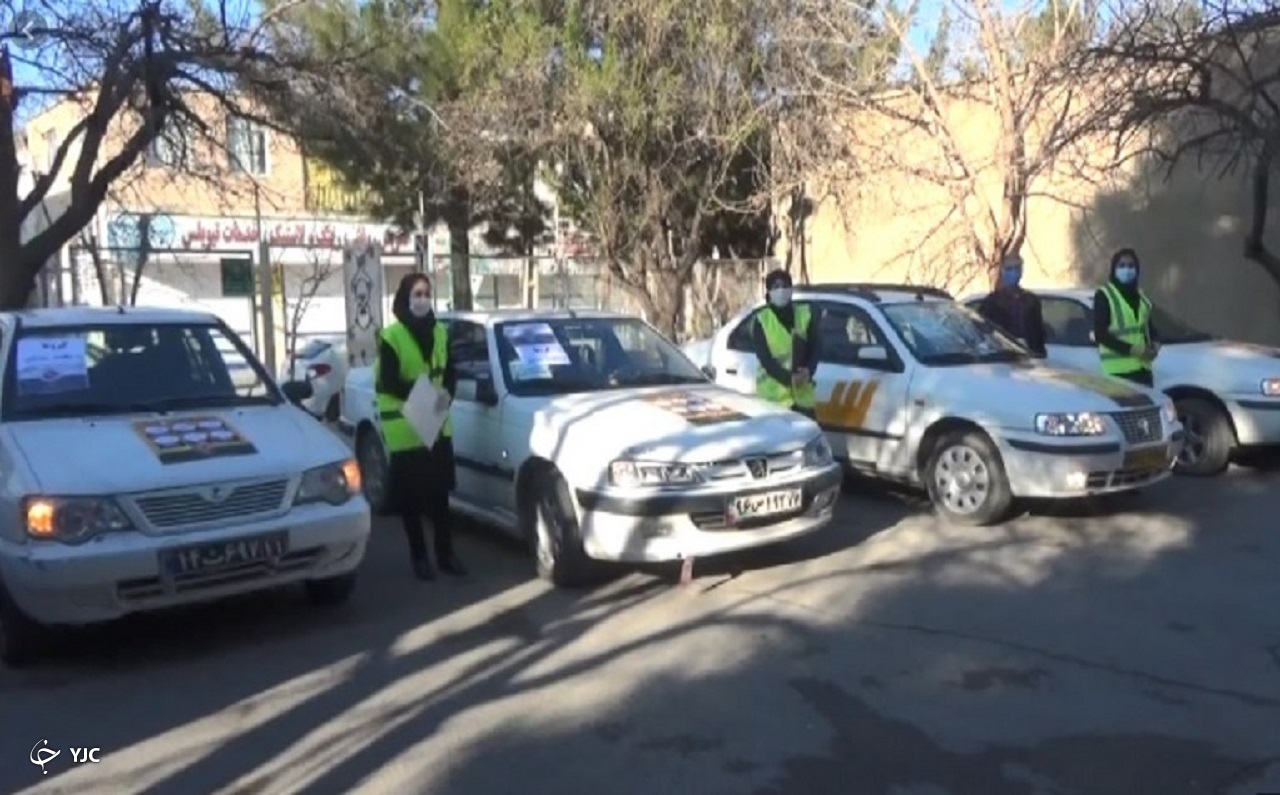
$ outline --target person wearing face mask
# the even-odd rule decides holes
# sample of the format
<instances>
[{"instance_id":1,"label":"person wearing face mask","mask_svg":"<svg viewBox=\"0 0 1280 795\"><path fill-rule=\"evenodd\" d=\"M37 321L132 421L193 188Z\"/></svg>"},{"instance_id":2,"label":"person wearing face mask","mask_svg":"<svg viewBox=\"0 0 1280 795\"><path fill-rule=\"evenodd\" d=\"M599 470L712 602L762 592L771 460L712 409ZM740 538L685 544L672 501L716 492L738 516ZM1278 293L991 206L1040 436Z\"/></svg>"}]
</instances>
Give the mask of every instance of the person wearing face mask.
<instances>
[{"instance_id":1,"label":"person wearing face mask","mask_svg":"<svg viewBox=\"0 0 1280 795\"><path fill-rule=\"evenodd\" d=\"M1020 286L1023 270L1023 261L1018 255L1005 256L1000 266L999 281L996 287L977 307L979 314L991 323L1022 342L1037 356L1043 358L1047 355L1045 344L1045 330L1040 298Z\"/></svg>"},{"instance_id":2,"label":"person wearing face mask","mask_svg":"<svg viewBox=\"0 0 1280 795\"><path fill-rule=\"evenodd\" d=\"M769 273L765 280L767 305L758 312L753 335L753 348L759 362L756 390L759 397L794 410L813 418L815 414L816 392L814 381L819 355L809 307L792 305L792 280L788 272L778 269Z\"/></svg>"},{"instance_id":3,"label":"person wearing face mask","mask_svg":"<svg viewBox=\"0 0 1280 795\"><path fill-rule=\"evenodd\" d=\"M1151 303L1139 286L1140 263L1136 251L1127 247L1116 252L1111 258L1110 278L1095 294L1093 304L1094 334L1099 350L1101 369L1104 374L1122 378L1150 387L1154 385L1152 365L1160 347L1151 323Z\"/></svg>"},{"instance_id":4,"label":"person wearing face mask","mask_svg":"<svg viewBox=\"0 0 1280 795\"><path fill-rule=\"evenodd\" d=\"M451 423L447 418L436 440L422 440L400 412L419 377L426 376L452 398L456 390L457 378L450 355L447 326L437 321L432 310L431 283L425 275L417 273L404 276L393 299L394 322L382 330L375 371L377 401L384 443L390 459L389 494L391 507L400 516L408 541L413 572L420 580L435 580L436 566L447 573L462 577L466 572L454 551L448 493L457 485ZM423 521L424 515L432 524L436 565L429 559Z\"/></svg>"}]
</instances>

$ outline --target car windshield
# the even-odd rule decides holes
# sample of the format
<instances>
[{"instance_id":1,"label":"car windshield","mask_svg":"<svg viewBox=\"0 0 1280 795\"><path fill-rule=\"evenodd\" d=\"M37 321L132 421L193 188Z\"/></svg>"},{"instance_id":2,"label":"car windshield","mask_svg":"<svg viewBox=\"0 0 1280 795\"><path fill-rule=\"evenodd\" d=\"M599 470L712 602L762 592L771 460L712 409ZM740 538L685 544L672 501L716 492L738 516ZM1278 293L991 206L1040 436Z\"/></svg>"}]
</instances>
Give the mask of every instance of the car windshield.
<instances>
[{"instance_id":1,"label":"car windshield","mask_svg":"<svg viewBox=\"0 0 1280 795\"><path fill-rule=\"evenodd\" d=\"M706 383L708 378L671 343L643 321L630 318L560 318L544 320L497 323L496 333L505 382L512 395L523 396L562 394L648 386Z\"/></svg>"},{"instance_id":2,"label":"car windshield","mask_svg":"<svg viewBox=\"0 0 1280 795\"><path fill-rule=\"evenodd\" d=\"M10 348L1 413L6 421L240 406L282 403L282 399L246 345L228 329L212 323L138 323L93 326L20 328Z\"/></svg>"},{"instance_id":3,"label":"car windshield","mask_svg":"<svg viewBox=\"0 0 1280 795\"><path fill-rule=\"evenodd\" d=\"M971 310L951 301L916 301L882 305L882 311L892 328L921 363L931 366L950 366L979 363L1024 361L1030 358L1029 352L1017 342Z\"/></svg>"},{"instance_id":4,"label":"car windshield","mask_svg":"<svg viewBox=\"0 0 1280 795\"><path fill-rule=\"evenodd\" d=\"M1174 315L1153 304L1151 312L1151 323L1157 339L1163 344L1185 344L1210 341L1216 338L1212 335L1205 333L1188 325L1177 319Z\"/></svg>"}]
</instances>

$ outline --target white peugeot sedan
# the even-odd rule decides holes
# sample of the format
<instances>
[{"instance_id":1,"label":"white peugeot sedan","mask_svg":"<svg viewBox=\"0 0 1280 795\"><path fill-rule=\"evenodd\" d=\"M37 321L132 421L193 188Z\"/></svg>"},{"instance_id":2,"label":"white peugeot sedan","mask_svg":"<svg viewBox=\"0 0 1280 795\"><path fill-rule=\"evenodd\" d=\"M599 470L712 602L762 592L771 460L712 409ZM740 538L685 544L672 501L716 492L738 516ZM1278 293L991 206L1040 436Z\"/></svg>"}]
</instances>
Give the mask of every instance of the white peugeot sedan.
<instances>
[{"instance_id":1,"label":"white peugeot sedan","mask_svg":"<svg viewBox=\"0 0 1280 795\"><path fill-rule=\"evenodd\" d=\"M1016 498L1073 498L1135 490L1166 478L1181 441L1181 427L1168 397L1112 378L1047 367L940 289L889 285L812 285L796 289L793 300L814 310L821 360L815 380L818 390L817 418L830 438L836 457L855 473L925 486L939 512L958 523L991 524L1006 518ZM721 384L745 393L754 391L758 362L750 341L760 304L741 312L712 338L706 371Z\"/></svg>"},{"instance_id":2,"label":"white peugeot sedan","mask_svg":"<svg viewBox=\"0 0 1280 795\"><path fill-rule=\"evenodd\" d=\"M348 366L345 338L333 336L311 338L295 351L292 366L287 363L282 370L281 381L303 381L311 383L312 395L301 403L303 407L316 417L329 422L336 422L340 417L340 397Z\"/></svg>"},{"instance_id":3,"label":"white peugeot sedan","mask_svg":"<svg viewBox=\"0 0 1280 795\"><path fill-rule=\"evenodd\" d=\"M452 355L460 379L451 412L459 480L451 502L456 511L504 529L529 543L540 575L562 586L590 580L594 561L657 562L704 557L777 542L817 530L830 522L842 475L818 426L803 416L713 385L677 348L641 319L598 312L498 312L442 314L450 328ZM347 379L344 422L353 432L368 499L376 506L384 504L387 460L380 439L371 368L355 368Z\"/></svg>"},{"instance_id":4,"label":"white peugeot sedan","mask_svg":"<svg viewBox=\"0 0 1280 795\"><path fill-rule=\"evenodd\" d=\"M341 603L351 594L370 530L370 510L361 493L358 468L342 441L294 404L308 396L305 382L277 387L245 344L214 315L188 311L133 308L69 308L0 313L0 457L5 475L0 488L0 509L16 520L0 524L0 658L17 665L37 655L47 626L84 624L296 582L318 603ZM224 350L248 364L254 379L234 381Z\"/></svg>"},{"instance_id":5,"label":"white peugeot sedan","mask_svg":"<svg viewBox=\"0 0 1280 795\"><path fill-rule=\"evenodd\" d=\"M1174 468L1180 474L1210 476L1223 472L1232 460L1245 465L1265 463L1280 445L1280 349L1220 339L1192 328L1163 309L1153 306L1152 323L1162 346L1152 371L1157 388L1172 397L1187 436ZM1099 372L1098 348L1093 336L1092 288L1032 290L1041 298L1049 364L1089 372Z\"/></svg>"}]
</instances>

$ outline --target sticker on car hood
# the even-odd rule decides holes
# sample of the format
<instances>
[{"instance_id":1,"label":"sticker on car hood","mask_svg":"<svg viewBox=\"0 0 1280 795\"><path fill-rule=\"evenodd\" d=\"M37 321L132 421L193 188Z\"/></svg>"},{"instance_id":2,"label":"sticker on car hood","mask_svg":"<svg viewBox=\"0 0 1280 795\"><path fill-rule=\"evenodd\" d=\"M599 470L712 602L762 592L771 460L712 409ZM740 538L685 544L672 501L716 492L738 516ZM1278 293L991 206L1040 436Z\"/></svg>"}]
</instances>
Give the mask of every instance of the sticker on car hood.
<instances>
[{"instance_id":1,"label":"sticker on car hood","mask_svg":"<svg viewBox=\"0 0 1280 795\"><path fill-rule=\"evenodd\" d=\"M143 440L162 464L170 464L204 460L216 457L257 454L257 448L226 421L216 417L204 416L159 421L151 420L133 423L134 430Z\"/></svg>"},{"instance_id":2,"label":"sticker on car hood","mask_svg":"<svg viewBox=\"0 0 1280 795\"><path fill-rule=\"evenodd\" d=\"M1047 378L1071 384L1111 399L1120 407L1129 408L1149 407L1155 405L1154 401L1147 395L1127 385L1121 381L1101 375L1079 372L1054 371L1042 372Z\"/></svg>"},{"instance_id":3,"label":"sticker on car hood","mask_svg":"<svg viewBox=\"0 0 1280 795\"><path fill-rule=\"evenodd\" d=\"M685 391L673 391L647 396L642 399L657 407L677 415L693 425L705 425L750 419L746 415L709 397Z\"/></svg>"}]
</instances>

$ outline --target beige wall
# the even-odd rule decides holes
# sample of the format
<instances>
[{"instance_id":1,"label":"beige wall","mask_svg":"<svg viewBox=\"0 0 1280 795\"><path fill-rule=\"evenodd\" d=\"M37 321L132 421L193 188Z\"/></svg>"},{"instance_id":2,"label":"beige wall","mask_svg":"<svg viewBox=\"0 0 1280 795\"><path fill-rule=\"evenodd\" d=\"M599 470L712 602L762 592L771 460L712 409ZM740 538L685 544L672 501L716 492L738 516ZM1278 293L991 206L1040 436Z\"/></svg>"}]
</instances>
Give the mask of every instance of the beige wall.
<instances>
[{"instance_id":1,"label":"beige wall","mask_svg":"<svg viewBox=\"0 0 1280 795\"><path fill-rule=\"evenodd\" d=\"M1143 261L1143 283L1155 300L1207 331L1247 340L1280 344L1280 290L1258 265L1244 259L1242 239L1250 207L1243 175L1218 176L1197 170L1192 162L1182 167L1168 180L1152 165L1134 160L1122 167L1101 168L1110 158L1110 146L1097 140L1031 186L1027 237L1022 252L1027 264L1027 286L1093 284L1105 271L1111 252L1122 246L1134 246ZM809 222L806 239L808 270L813 281L886 281L937 284L960 294L985 289L986 277L976 268L952 199L935 181L915 176L923 172L936 174L947 162L936 139L896 131L896 161L886 167L883 152L863 152L863 162L845 165L845 176L821 175L810 184L817 211ZM999 138L994 118L984 107L974 106L956 111L950 122L967 164L983 172L978 198L970 197L967 208L977 216L998 207L999 187L993 148ZM1280 250L1280 211L1273 209L1269 243Z\"/></svg>"}]
</instances>

